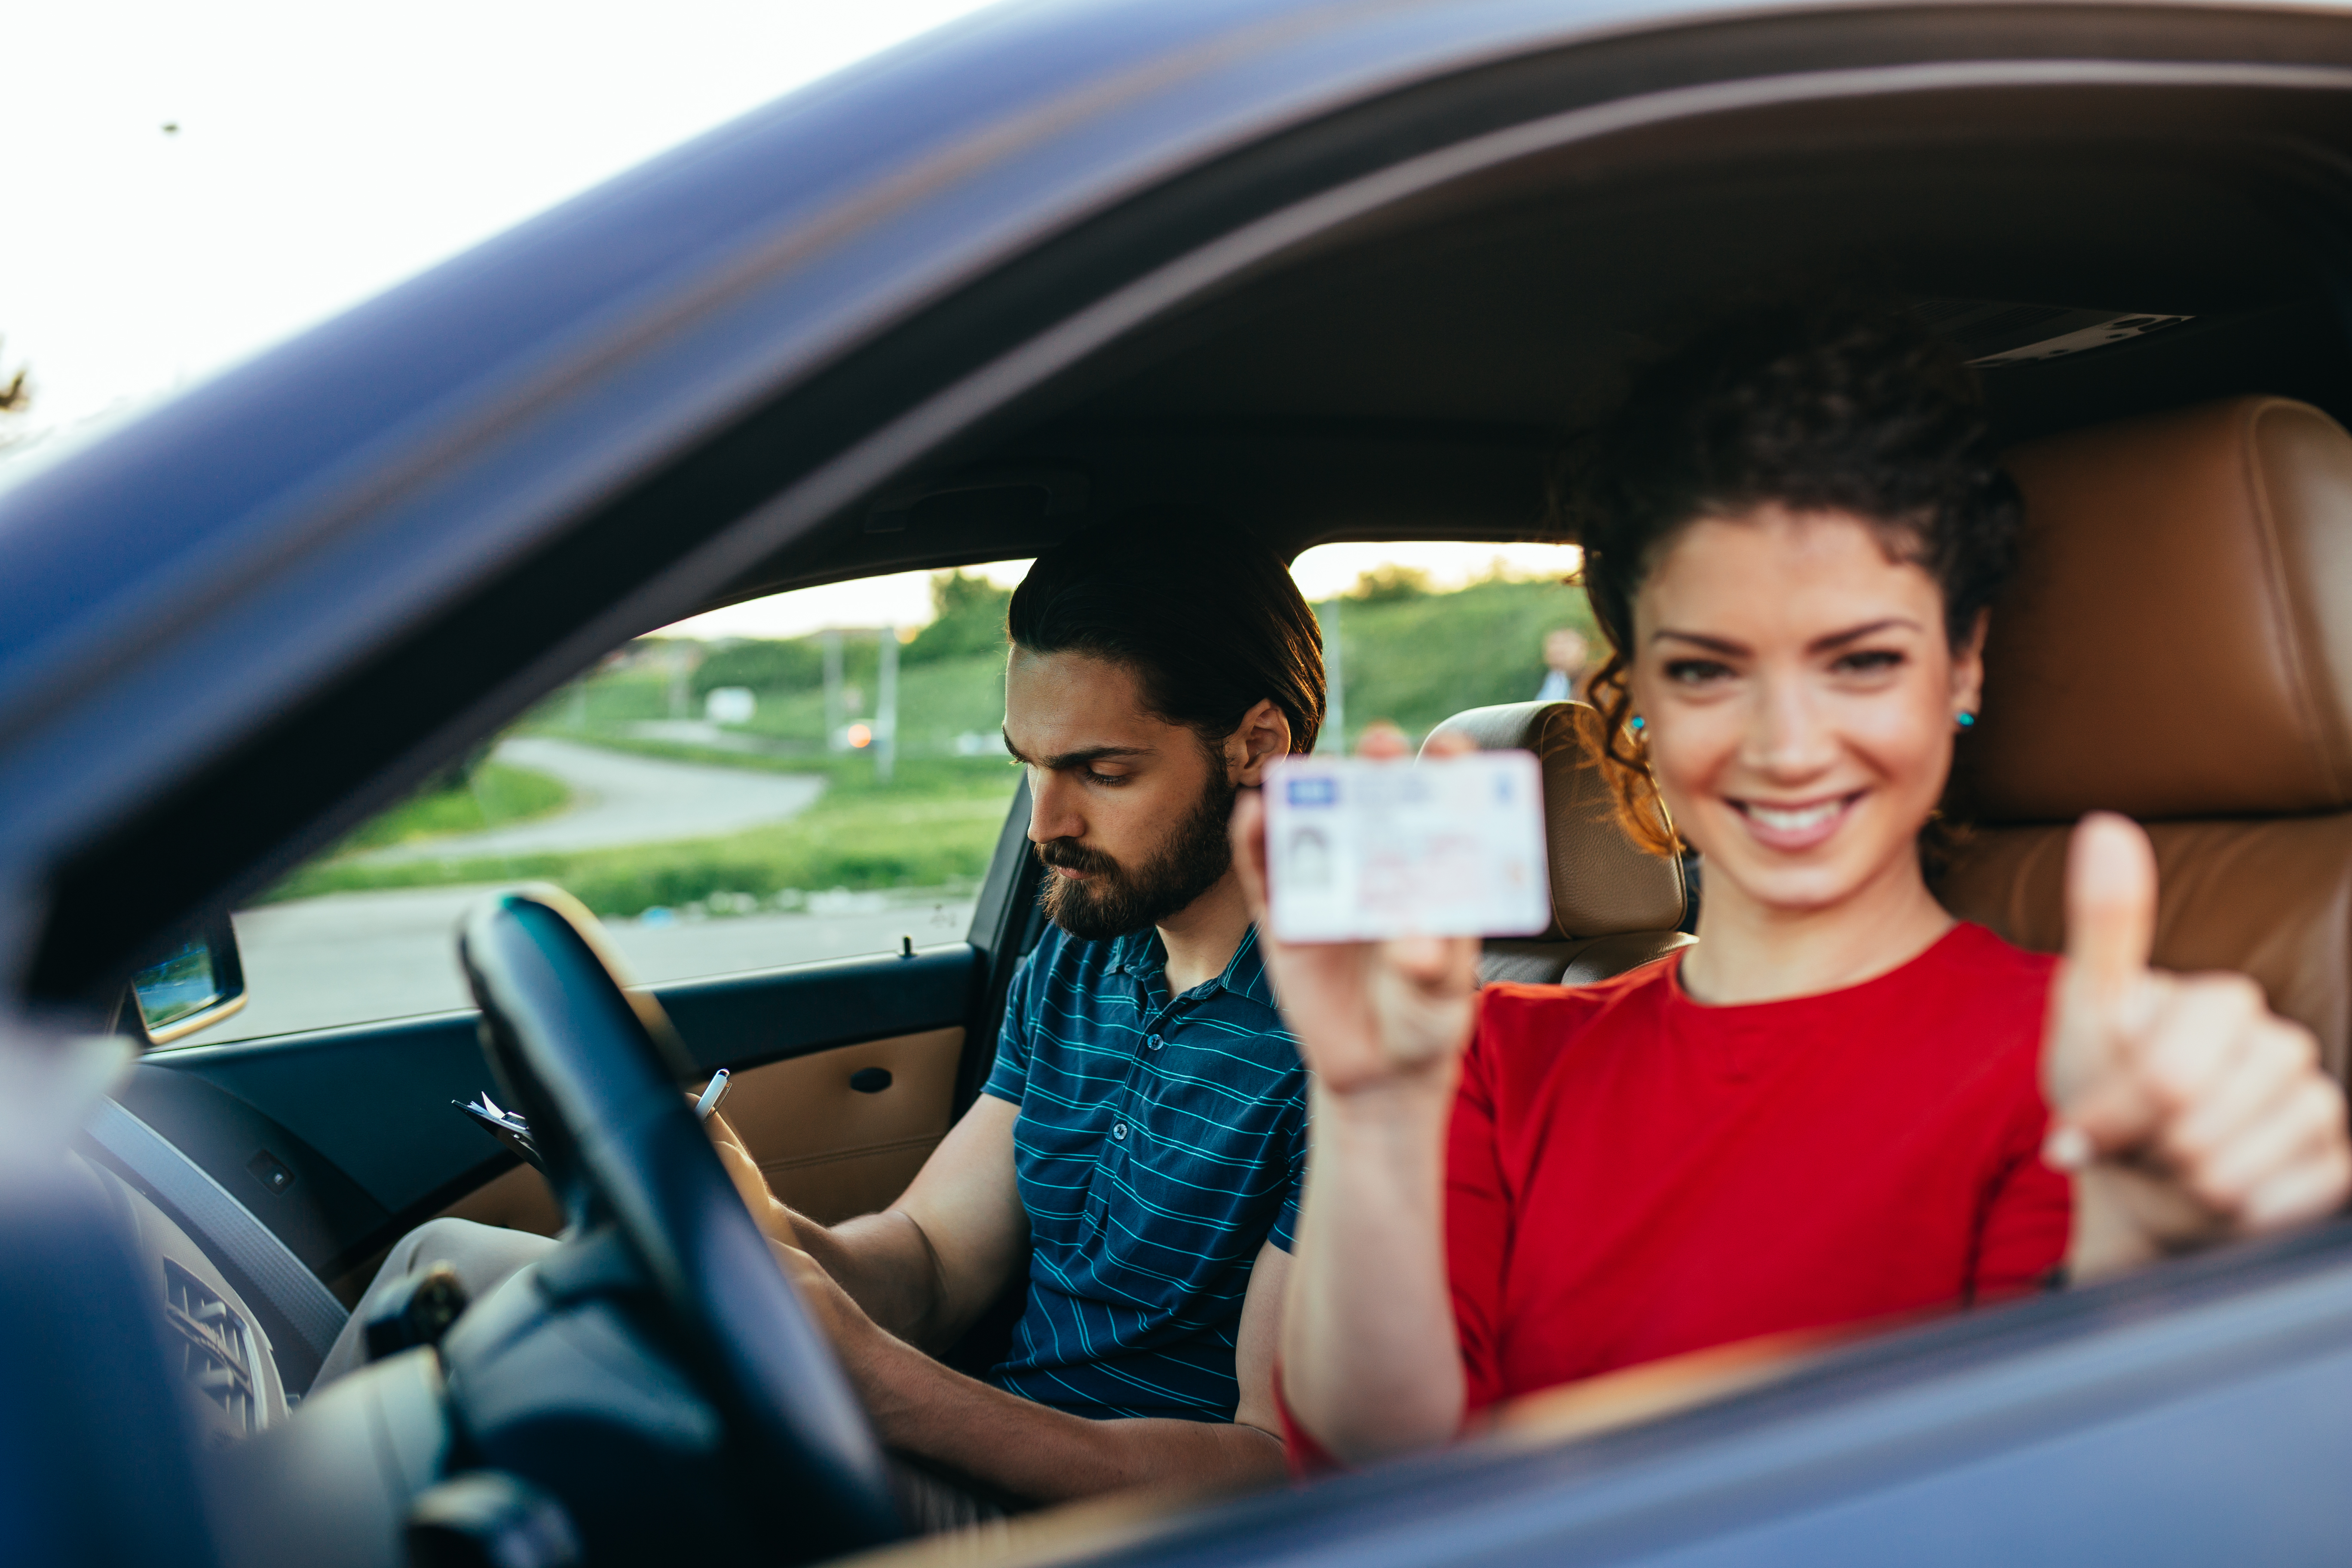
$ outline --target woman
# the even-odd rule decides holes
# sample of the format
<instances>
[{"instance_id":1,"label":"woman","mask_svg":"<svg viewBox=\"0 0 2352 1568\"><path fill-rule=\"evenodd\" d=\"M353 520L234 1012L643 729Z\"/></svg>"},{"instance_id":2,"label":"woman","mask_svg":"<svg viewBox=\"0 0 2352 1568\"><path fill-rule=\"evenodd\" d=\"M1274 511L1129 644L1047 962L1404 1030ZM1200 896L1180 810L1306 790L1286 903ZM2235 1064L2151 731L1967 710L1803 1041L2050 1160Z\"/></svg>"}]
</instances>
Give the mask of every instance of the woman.
<instances>
[{"instance_id":1,"label":"woman","mask_svg":"<svg viewBox=\"0 0 2352 1568\"><path fill-rule=\"evenodd\" d=\"M1718 332L1650 372L1594 447L1574 497L1590 596L1612 653L1594 687L1611 720L1613 779L1626 826L1660 854L1685 841L1704 854L1708 885L1695 948L1592 987L1476 986L1475 942L1267 948L1268 967L1315 1077L1310 1163L1282 1340L1281 1385L1297 1455L1359 1461L1446 1440L1496 1401L1614 1368L1761 1334L1849 1322L2094 1277L2198 1238L2300 1222L2339 1205L2352 1179L2342 1096L2316 1069L2315 1042L2235 976L2171 977L2147 970L2155 878L2145 836L2118 817L2087 819L2070 860L2068 961L2022 952L1937 905L1920 866L1954 748L1978 709L1988 610L2010 562L2019 515L1966 368L1903 319L1817 311ZM1262 815L1251 800L1234 827L1255 898L1262 887Z\"/></svg>"}]
</instances>

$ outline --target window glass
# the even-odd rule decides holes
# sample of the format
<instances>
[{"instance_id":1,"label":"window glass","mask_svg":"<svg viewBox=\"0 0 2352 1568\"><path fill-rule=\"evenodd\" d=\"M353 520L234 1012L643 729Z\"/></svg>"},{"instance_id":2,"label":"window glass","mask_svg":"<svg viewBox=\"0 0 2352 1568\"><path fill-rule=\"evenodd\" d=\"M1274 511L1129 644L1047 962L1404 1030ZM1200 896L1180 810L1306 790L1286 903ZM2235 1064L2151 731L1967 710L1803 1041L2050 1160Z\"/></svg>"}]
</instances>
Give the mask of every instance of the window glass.
<instances>
[{"instance_id":1,"label":"window glass","mask_svg":"<svg viewBox=\"0 0 2352 1568\"><path fill-rule=\"evenodd\" d=\"M1580 551L1559 544L1420 542L1323 544L1300 553L1291 570L1324 628L1330 713L1318 750L1368 752L1416 749L1430 730L1454 714L1474 707L1575 694L1605 656L1582 591L1563 582L1580 566Z\"/></svg>"},{"instance_id":2,"label":"window glass","mask_svg":"<svg viewBox=\"0 0 2352 1568\"><path fill-rule=\"evenodd\" d=\"M462 910L487 892L526 880L554 881L601 916L635 978L648 983L895 950L908 935L919 946L961 940L1018 777L1002 750L1003 612L1025 562L954 573L911 574L783 594L695 618L632 643L235 916L250 998L244 1012L200 1037L207 1043L469 1006L452 937Z\"/></svg>"}]
</instances>

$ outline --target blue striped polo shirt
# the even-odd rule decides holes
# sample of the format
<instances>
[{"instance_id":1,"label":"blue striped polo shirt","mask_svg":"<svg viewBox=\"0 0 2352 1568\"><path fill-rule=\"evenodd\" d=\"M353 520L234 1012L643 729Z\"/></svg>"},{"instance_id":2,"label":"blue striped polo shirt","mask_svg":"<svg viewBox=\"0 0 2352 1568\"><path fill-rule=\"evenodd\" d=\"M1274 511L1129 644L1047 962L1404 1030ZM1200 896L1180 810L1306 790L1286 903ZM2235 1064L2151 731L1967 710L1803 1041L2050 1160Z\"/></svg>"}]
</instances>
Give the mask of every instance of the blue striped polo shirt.
<instances>
[{"instance_id":1,"label":"blue striped polo shirt","mask_svg":"<svg viewBox=\"0 0 2352 1568\"><path fill-rule=\"evenodd\" d=\"M1255 1257L1267 1240L1289 1251L1305 1161L1306 1072L1278 1013L1252 930L1221 974L1176 996L1169 993L1163 944L1151 928L1108 942L1082 942L1054 927L1014 975L988 1093L1021 1107L1014 1129L1016 1177L1031 1228L1026 1308L991 1382L1021 1395L1091 1418L1154 1416L1229 1421L1236 1408L1235 1332Z\"/></svg>"}]
</instances>

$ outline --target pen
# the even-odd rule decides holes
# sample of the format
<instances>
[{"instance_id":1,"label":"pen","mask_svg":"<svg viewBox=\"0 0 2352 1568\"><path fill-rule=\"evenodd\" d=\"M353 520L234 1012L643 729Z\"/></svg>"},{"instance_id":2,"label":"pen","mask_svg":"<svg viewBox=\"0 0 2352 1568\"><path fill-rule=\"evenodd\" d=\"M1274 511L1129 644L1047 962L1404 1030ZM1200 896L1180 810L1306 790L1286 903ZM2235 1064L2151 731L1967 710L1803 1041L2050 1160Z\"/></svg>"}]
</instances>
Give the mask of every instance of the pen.
<instances>
[{"instance_id":1,"label":"pen","mask_svg":"<svg viewBox=\"0 0 2352 1568\"><path fill-rule=\"evenodd\" d=\"M721 1068L714 1073L695 1106L695 1113L698 1119L706 1119L718 1110L730 1087L730 1076L729 1070Z\"/></svg>"}]
</instances>

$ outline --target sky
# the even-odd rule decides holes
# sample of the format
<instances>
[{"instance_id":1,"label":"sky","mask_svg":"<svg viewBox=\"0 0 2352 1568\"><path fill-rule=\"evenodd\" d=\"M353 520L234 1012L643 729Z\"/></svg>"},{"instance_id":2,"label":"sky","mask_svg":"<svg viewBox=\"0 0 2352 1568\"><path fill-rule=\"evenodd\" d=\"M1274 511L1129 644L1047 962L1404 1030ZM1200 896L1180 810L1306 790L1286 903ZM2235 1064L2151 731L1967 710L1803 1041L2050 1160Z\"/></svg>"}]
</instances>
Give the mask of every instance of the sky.
<instances>
[{"instance_id":1,"label":"sky","mask_svg":"<svg viewBox=\"0 0 2352 1568\"><path fill-rule=\"evenodd\" d=\"M0 56L0 383L28 366L34 405L13 426L31 436L0 450L0 468L90 435L646 159L850 62L980 8L972 0L411 0L398 7L302 0L218 0L202 6L148 0L29 2L10 7ZM813 590L701 616L678 629L706 636L794 636L825 626L920 625L930 616L928 577L916 574ZM1423 566L1441 587L1485 575L1499 554L1517 575L1561 574L1574 560L1557 546L1348 546L1309 552L1297 567L1309 599L1326 598L1389 559ZM1017 582L1021 563L983 569L1000 582Z\"/></svg>"},{"instance_id":2,"label":"sky","mask_svg":"<svg viewBox=\"0 0 2352 1568\"><path fill-rule=\"evenodd\" d=\"M1 75L0 366L31 366L36 429L67 428L192 383L663 151L857 58L979 7L972 0L409 0L396 6L315 0L71 0L8 7Z\"/></svg>"}]
</instances>

